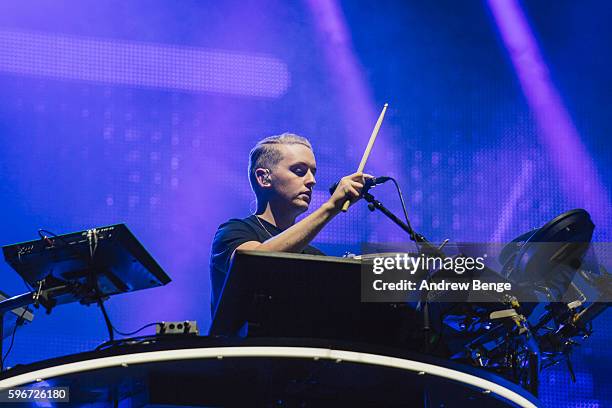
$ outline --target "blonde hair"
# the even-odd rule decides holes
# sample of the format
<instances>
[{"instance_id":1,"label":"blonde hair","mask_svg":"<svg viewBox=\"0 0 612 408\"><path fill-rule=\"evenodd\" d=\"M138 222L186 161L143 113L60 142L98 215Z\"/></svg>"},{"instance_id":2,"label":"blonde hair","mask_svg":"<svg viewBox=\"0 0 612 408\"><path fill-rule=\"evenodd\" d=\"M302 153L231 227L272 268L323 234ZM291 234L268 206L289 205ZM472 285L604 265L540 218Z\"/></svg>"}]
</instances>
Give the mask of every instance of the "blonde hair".
<instances>
[{"instance_id":1,"label":"blonde hair","mask_svg":"<svg viewBox=\"0 0 612 408\"><path fill-rule=\"evenodd\" d=\"M291 133L283 133L283 134L266 137L258 142L249 153L249 164L248 168L249 180L252 189L256 196L258 196L258 187L257 178L255 172L256 168L266 168L270 170L280 162L283 158L282 154L278 146L282 144L288 145L293 144L300 144L312 150L312 146L307 138Z\"/></svg>"}]
</instances>

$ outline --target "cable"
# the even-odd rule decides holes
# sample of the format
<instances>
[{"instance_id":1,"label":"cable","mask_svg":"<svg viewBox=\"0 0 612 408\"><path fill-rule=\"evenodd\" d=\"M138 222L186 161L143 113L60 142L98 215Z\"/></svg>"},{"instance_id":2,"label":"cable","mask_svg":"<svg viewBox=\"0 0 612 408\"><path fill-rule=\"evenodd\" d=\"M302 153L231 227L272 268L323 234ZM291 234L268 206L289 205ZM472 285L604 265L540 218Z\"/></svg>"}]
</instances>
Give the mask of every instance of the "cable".
<instances>
[{"instance_id":1,"label":"cable","mask_svg":"<svg viewBox=\"0 0 612 408\"><path fill-rule=\"evenodd\" d=\"M49 239L43 233L49 234L63 242L65 245L69 246L69 243L63 238L59 235L51 231L43 229L38 229L38 234L42 240L44 240Z\"/></svg>"},{"instance_id":2,"label":"cable","mask_svg":"<svg viewBox=\"0 0 612 408\"><path fill-rule=\"evenodd\" d=\"M162 325L162 322L157 322L153 323L150 323L143 326L137 330L130 332L125 333L120 331L113 327L114 331L118 334L124 336L130 336L136 334L145 329L149 327L158 325Z\"/></svg>"},{"instance_id":3,"label":"cable","mask_svg":"<svg viewBox=\"0 0 612 408\"><path fill-rule=\"evenodd\" d=\"M147 324L136 330L131 332L122 332L115 328L111 321L101 298L101 296L98 292L98 304L102 312L109 335L109 341L112 342L114 341L114 332L122 336L131 336L138 333L143 330L149 327L156 325L161 325L161 322L156 322Z\"/></svg>"},{"instance_id":4,"label":"cable","mask_svg":"<svg viewBox=\"0 0 612 408\"><path fill-rule=\"evenodd\" d=\"M394 184L398 193L399 198L401 203L402 209L405 217L406 223L409 228L411 232L411 238L415 244L417 252L417 253L420 252L420 248L418 243L416 239L416 235L410 223L403 195L400 188L398 183L395 178L391 177L388 178L394 183Z\"/></svg>"},{"instance_id":5,"label":"cable","mask_svg":"<svg viewBox=\"0 0 612 408\"><path fill-rule=\"evenodd\" d=\"M412 230L409 220L406 207L404 200L403 195L399 186L395 178L391 177L388 178L394 183L394 184L397 190L400 200L407 225L411 228L409 229Z\"/></svg>"},{"instance_id":6,"label":"cable","mask_svg":"<svg viewBox=\"0 0 612 408\"><path fill-rule=\"evenodd\" d=\"M409 219L404 199L399 185L396 179L392 177L388 177L394 184L398 193L405 218L410 233L410 237L415 245L417 254L422 252L421 246L419 243L421 239L414 230L411 225ZM428 291L422 299L423 305L423 319L424 317L423 327L425 335L425 350L428 351L430 346L430 337L429 331L431 330L430 323L429 301L428 300L429 294ZM429 270L427 270L427 282L430 283L433 277ZM440 330L444 330L442 326ZM436 344L436 348L440 345Z\"/></svg>"},{"instance_id":7,"label":"cable","mask_svg":"<svg viewBox=\"0 0 612 408\"><path fill-rule=\"evenodd\" d=\"M98 289L96 288L97 297L97 302L102 312L105 322L109 336L110 341L114 341L114 328L111 322L107 312L100 294L99 293ZM97 287L97 282L96 285Z\"/></svg>"},{"instance_id":8,"label":"cable","mask_svg":"<svg viewBox=\"0 0 612 408\"><path fill-rule=\"evenodd\" d=\"M110 319L107 312L102 300L98 297L98 304L102 311L109 335L110 342L114 341L114 333L118 334L125 337L134 335L149 327L163 324L161 322L149 323L145 325L134 331L128 332L122 332L115 328Z\"/></svg>"},{"instance_id":9,"label":"cable","mask_svg":"<svg viewBox=\"0 0 612 408\"><path fill-rule=\"evenodd\" d=\"M20 324L23 318L23 317L27 311L27 307L24 307L24 310L16 321L11 338L10 346L5 354L2 358L0 362L0 367L4 367L4 364L6 361L10 352L11 352L14 342L15 336L17 329L17 328ZM1 342L4 339L0 339Z\"/></svg>"},{"instance_id":10,"label":"cable","mask_svg":"<svg viewBox=\"0 0 612 408\"><path fill-rule=\"evenodd\" d=\"M135 334L149 327L156 325L161 325L161 322L156 322L147 324L136 330L131 332L122 332L115 328L111 321L101 298L98 293L98 304L102 312L105 322L109 336L109 341L112 342L114 341L114 332L122 336L130 336Z\"/></svg>"}]
</instances>

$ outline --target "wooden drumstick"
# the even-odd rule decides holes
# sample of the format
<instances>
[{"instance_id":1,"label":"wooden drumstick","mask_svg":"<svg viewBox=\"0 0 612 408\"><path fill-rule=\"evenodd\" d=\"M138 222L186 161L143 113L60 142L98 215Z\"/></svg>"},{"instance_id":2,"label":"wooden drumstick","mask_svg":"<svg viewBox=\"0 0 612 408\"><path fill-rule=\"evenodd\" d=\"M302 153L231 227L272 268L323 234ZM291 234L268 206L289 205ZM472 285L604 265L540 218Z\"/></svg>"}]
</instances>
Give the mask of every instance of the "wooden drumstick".
<instances>
[{"instance_id":1,"label":"wooden drumstick","mask_svg":"<svg viewBox=\"0 0 612 408\"><path fill-rule=\"evenodd\" d=\"M380 128L386 112L389 103L385 103L378 119L373 130L368 143L365 150L358 168L356 172L363 172L365 165L367 161ZM345 212L348 210L350 204L350 200L347 200L342 207L342 211Z\"/></svg>"}]
</instances>

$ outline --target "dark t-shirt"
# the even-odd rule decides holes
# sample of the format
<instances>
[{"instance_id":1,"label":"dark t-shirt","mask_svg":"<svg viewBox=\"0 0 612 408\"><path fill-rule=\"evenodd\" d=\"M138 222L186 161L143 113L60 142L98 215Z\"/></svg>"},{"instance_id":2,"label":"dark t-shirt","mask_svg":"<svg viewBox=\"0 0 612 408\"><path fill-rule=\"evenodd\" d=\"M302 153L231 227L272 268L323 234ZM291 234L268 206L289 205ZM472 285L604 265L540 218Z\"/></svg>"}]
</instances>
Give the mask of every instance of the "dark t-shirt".
<instances>
[{"instance_id":1,"label":"dark t-shirt","mask_svg":"<svg viewBox=\"0 0 612 408\"><path fill-rule=\"evenodd\" d=\"M231 219L219 226L213 241L212 246L210 265L210 272L212 288L211 304L212 306L211 312L213 313L217 305L229 269L231 256L238 246L246 242L253 241L263 242L270 238L284 231L260 218L259 219L265 228L262 228L255 215L242 219ZM316 248L308 245L301 253L305 254L320 255L324 255L321 251Z\"/></svg>"}]
</instances>

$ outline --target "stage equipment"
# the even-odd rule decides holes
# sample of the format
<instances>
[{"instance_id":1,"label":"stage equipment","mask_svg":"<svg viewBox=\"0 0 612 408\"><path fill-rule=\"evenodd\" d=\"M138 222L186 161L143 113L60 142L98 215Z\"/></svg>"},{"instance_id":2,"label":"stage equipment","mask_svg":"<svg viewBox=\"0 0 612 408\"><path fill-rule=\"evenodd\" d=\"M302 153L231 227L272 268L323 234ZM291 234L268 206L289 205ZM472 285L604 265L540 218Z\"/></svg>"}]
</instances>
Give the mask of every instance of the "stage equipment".
<instances>
[{"instance_id":1,"label":"stage equipment","mask_svg":"<svg viewBox=\"0 0 612 408\"><path fill-rule=\"evenodd\" d=\"M71 402L63 405L75 407L98 403L107 406L185 406L352 407L436 407L457 408L471 406L486 408L523 407L534 408L540 405L537 399L516 385L488 372L441 359L397 349L350 342L310 339L249 339L185 336L165 336L127 339L111 348L68 356L17 367L0 375L0 389L19 387L68 387Z\"/></svg>"},{"instance_id":2,"label":"stage equipment","mask_svg":"<svg viewBox=\"0 0 612 408\"><path fill-rule=\"evenodd\" d=\"M179 321L175 322L162 322L156 326L156 334L159 335L199 335L199 332L196 321Z\"/></svg>"},{"instance_id":3,"label":"stage equipment","mask_svg":"<svg viewBox=\"0 0 612 408\"><path fill-rule=\"evenodd\" d=\"M0 315L0 340L5 338L11 335L13 330L17 326L24 325L33 321L34 316L31 311L24 307L20 307L7 311ZM8 299L8 295L1 291L0 292L0 305L4 300Z\"/></svg>"},{"instance_id":4,"label":"stage equipment","mask_svg":"<svg viewBox=\"0 0 612 408\"><path fill-rule=\"evenodd\" d=\"M597 267L589 272L581 266L588 251L595 226L586 210L576 209L559 215L542 227L521 235L503 249L499 259L504 268L498 273L487 267L487 272L498 276L496 280L512 282L514 293L486 303L448 302L433 294L423 292L422 302L416 308L422 311L425 346L424 351L440 353L440 347L446 351L449 357L477 367L487 368L512 380L537 395L540 371L565 360L574 382L575 378L570 358L571 351L592 334L591 322L609 306L612 295L612 278L603 265L591 260ZM362 193L371 211L378 209L409 235L423 253L431 256L446 257L442 250L445 244L435 247L412 229L398 183L394 179L407 223L403 223L365 188ZM582 289L574 282L577 272L583 279ZM429 277L434 281L440 274L435 271ZM588 290L595 293L590 299L584 295ZM541 303L525 302L525 298L533 301L537 298ZM430 304L435 304L435 310L430 311Z\"/></svg>"},{"instance_id":5,"label":"stage equipment","mask_svg":"<svg viewBox=\"0 0 612 408\"><path fill-rule=\"evenodd\" d=\"M503 266L500 272L487 268L486 272L498 282L510 282L514 292L486 302L446 302L440 294L424 292L415 310L421 311L425 338L424 353L445 354L449 358L477 367L485 368L502 375L537 395L540 371L565 359L573 380L574 375L570 359L571 351L592 333L591 322L609 306L612 295L612 279L603 265L591 260L591 268L582 268L583 260L589 251L594 225L587 211L579 209L562 214L540 228L521 235L502 250L499 259ZM362 194L371 211L378 209L409 235L419 248L419 252L434 257L446 257L442 250L446 242L437 248L411 228L399 186L396 184L406 219L406 224L373 197L368 188L364 188ZM432 271L429 276L431 282L445 276L438 271ZM582 289L575 281L576 275L582 278ZM589 291L596 293L589 298L584 294Z\"/></svg>"},{"instance_id":6,"label":"stage equipment","mask_svg":"<svg viewBox=\"0 0 612 408\"><path fill-rule=\"evenodd\" d=\"M413 330L417 324L416 314L407 304L361 303L361 262L356 259L310 255L238 250L235 255L218 304L210 330L209 335L264 337L325 338L340 340L368 342L374 344L397 345L410 349L416 349L420 343L420 333Z\"/></svg>"},{"instance_id":7,"label":"stage equipment","mask_svg":"<svg viewBox=\"0 0 612 408\"><path fill-rule=\"evenodd\" d=\"M62 235L45 236L41 234L41 239L2 247L6 262L34 289L30 292L10 298L0 302L0 316L7 311L32 304L36 307L42 305L49 314L56 305L74 302L85 304L98 303L103 311L111 339L113 330L102 303L110 296L164 285L171 281L162 269L124 224L118 224Z\"/></svg>"},{"instance_id":8,"label":"stage equipment","mask_svg":"<svg viewBox=\"0 0 612 408\"><path fill-rule=\"evenodd\" d=\"M373 146L383 121L388 105L389 104L385 103L377 121L371 135L357 170L358 173L363 172L366 163L368 159ZM345 212L347 211L350 205L350 201L348 199L342 207L342 211Z\"/></svg>"},{"instance_id":9,"label":"stage equipment","mask_svg":"<svg viewBox=\"0 0 612 408\"><path fill-rule=\"evenodd\" d=\"M509 296L496 304L460 303L447 304L434 313L434 320L443 322L439 332L452 359L475 366L489 369L524 386L536 395L538 384L538 373L542 370L565 360L572 377L575 380L570 358L571 352L592 334L591 322L609 306L612 295L612 279L603 266L599 264L596 273L583 270L583 260L588 253L594 226L587 211L578 209L567 212L555 218L540 228L521 235L504 247L499 257L500 262L503 266L501 273L518 289L531 292L530 299L538 299L538 303L531 301L524 302L525 295ZM506 305L506 310L493 310L500 305Z\"/></svg>"},{"instance_id":10,"label":"stage equipment","mask_svg":"<svg viewBox=\"0 0 612 408\"><path fill-rule=\"evenodd\" d=\"M543 286L549 289L548 296L553 296L550 300L559 301L573 279L575 274L579 269L583 258L589 247L595 227L587 211L580 209L576 209L560 215L540 228L524 234L512 241L502 252L500 262L504 265L502 273L517 282L526 281L533 282L539 286Z\"/></svg>"},{"instance_id":11,"label":"stage equipment","mask_svg":"<svg viewBox=\"0 0 612 408\"><path fill-rule=\"evenodd\" d=\"M3 351L2 342L6 337L13 337L18 327L32 322L34 315L27 307L19 307L14 309L0 309L0 373L3 368L5 355ZM0 291L0 308L3 301L9 298L4 292ZM11 346L13 341L15 339L11 339Z\"/></svg>"}]
</instances>

